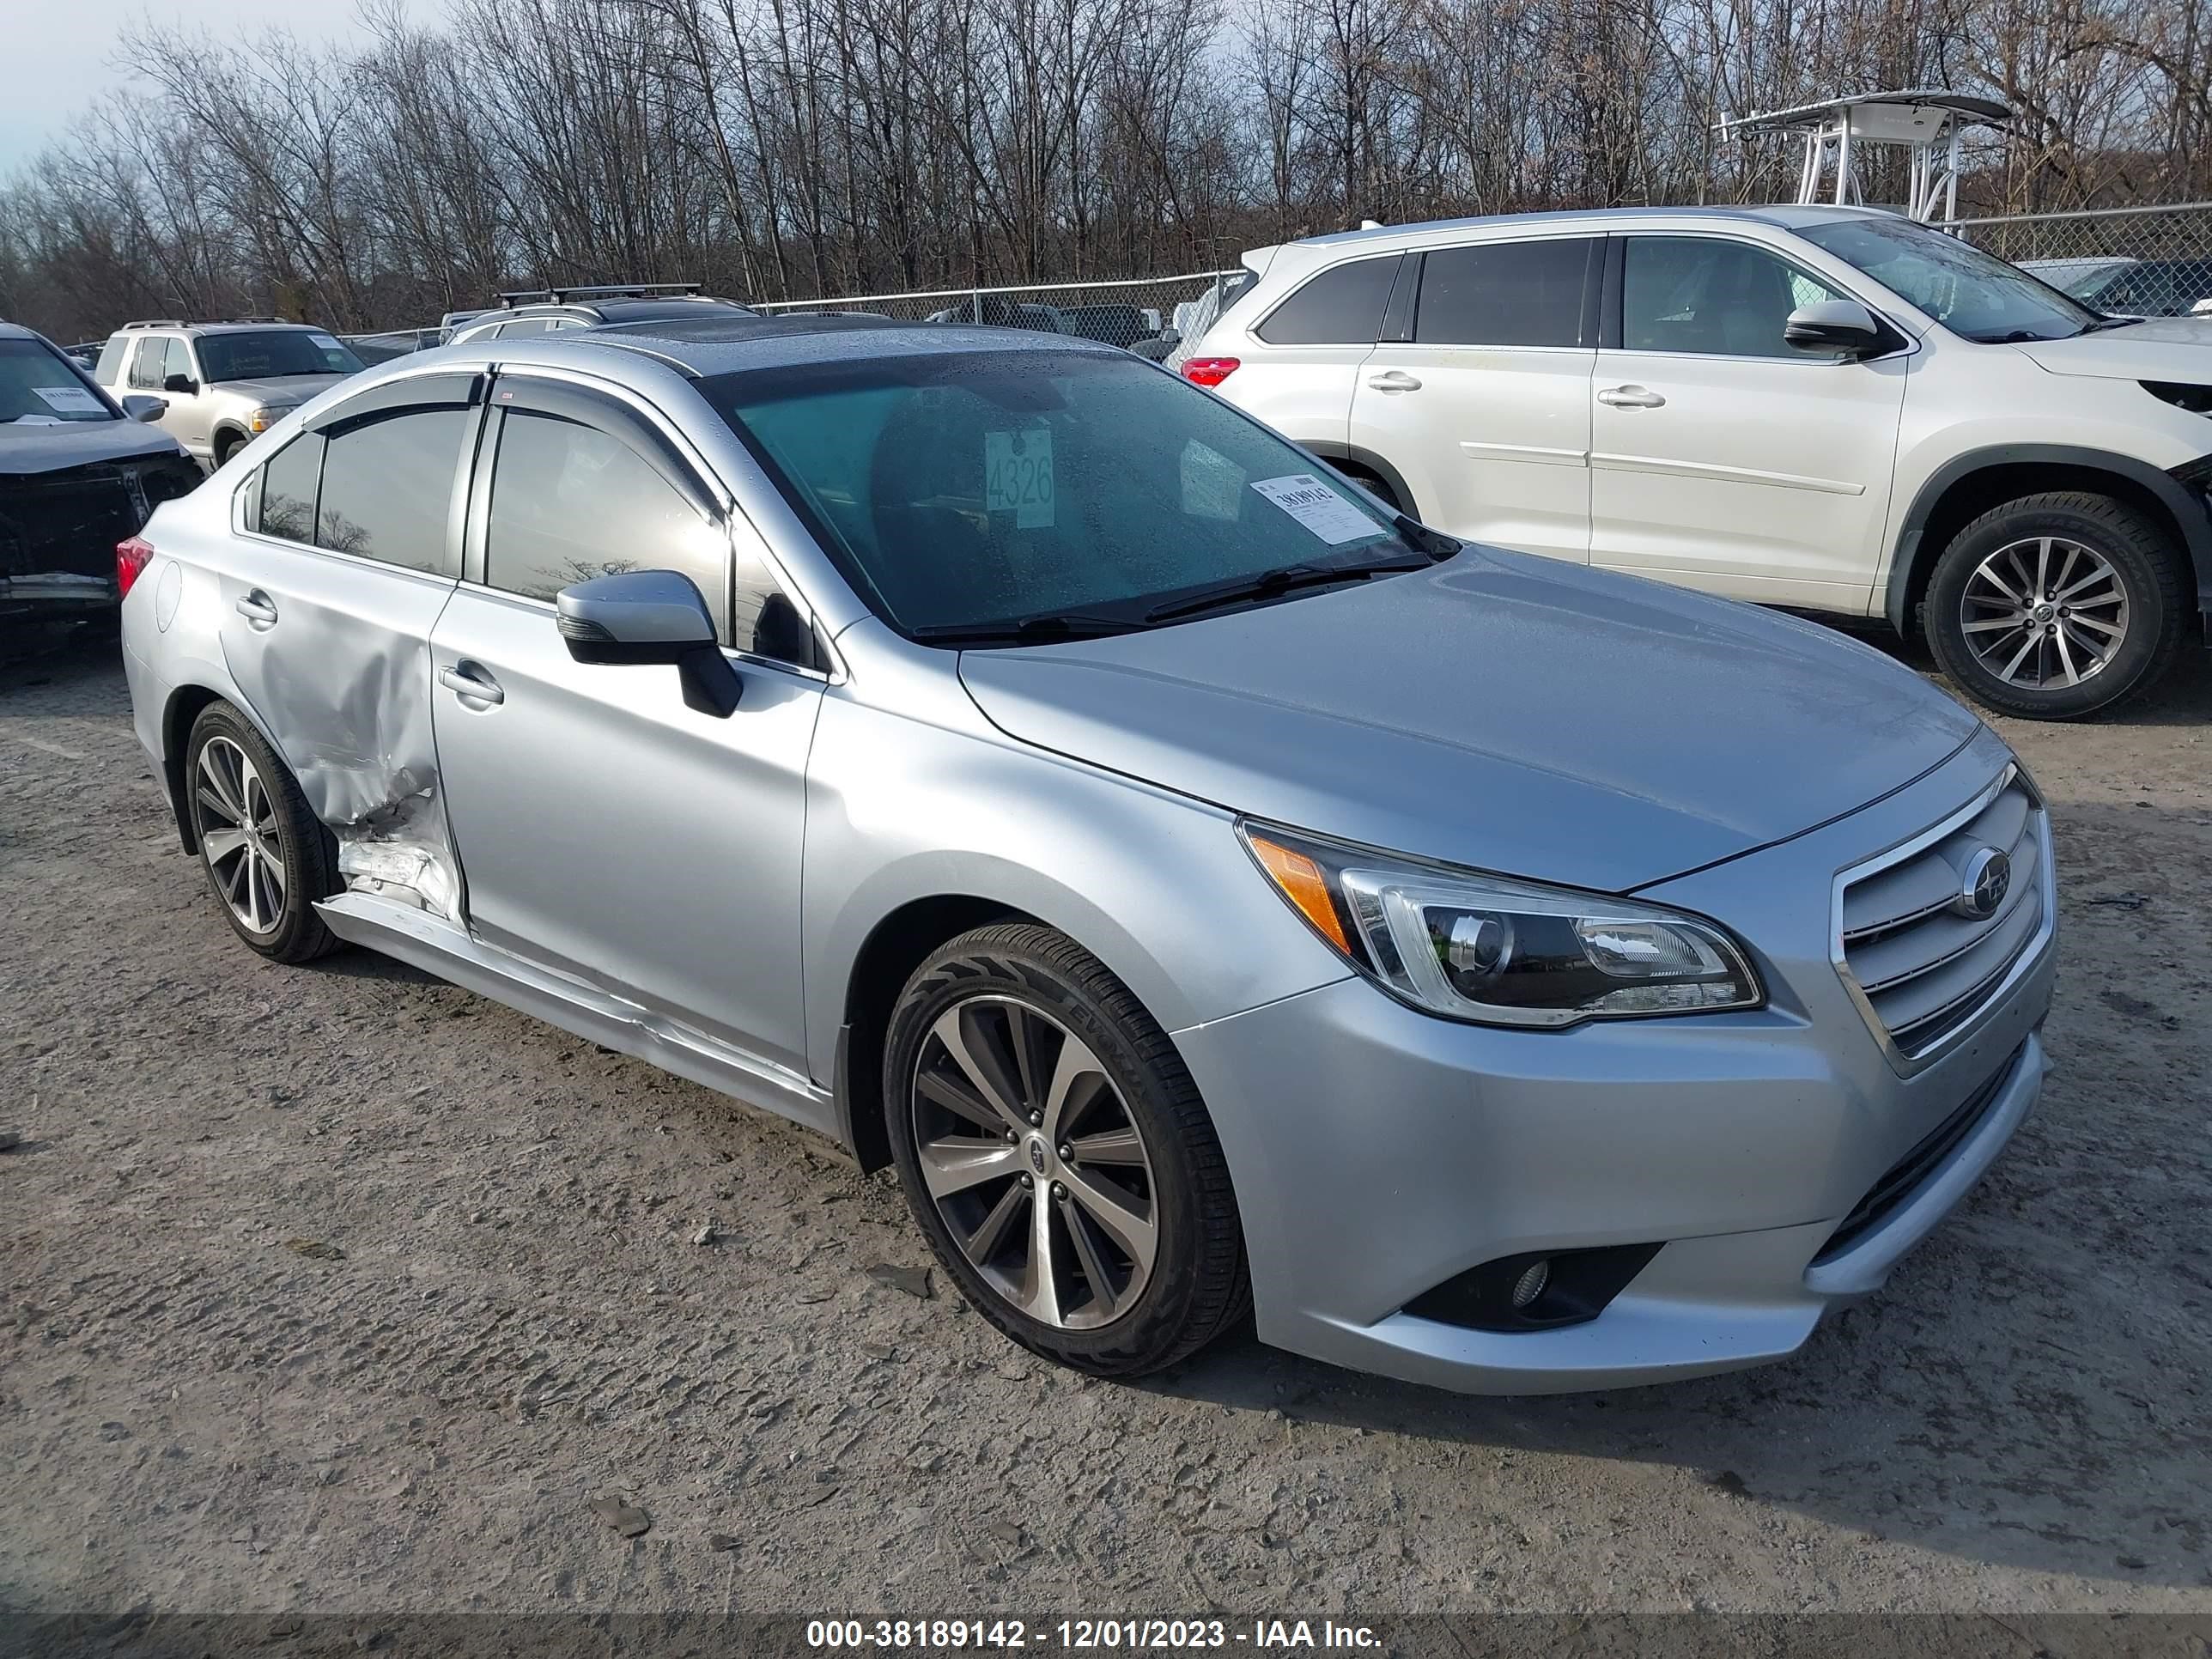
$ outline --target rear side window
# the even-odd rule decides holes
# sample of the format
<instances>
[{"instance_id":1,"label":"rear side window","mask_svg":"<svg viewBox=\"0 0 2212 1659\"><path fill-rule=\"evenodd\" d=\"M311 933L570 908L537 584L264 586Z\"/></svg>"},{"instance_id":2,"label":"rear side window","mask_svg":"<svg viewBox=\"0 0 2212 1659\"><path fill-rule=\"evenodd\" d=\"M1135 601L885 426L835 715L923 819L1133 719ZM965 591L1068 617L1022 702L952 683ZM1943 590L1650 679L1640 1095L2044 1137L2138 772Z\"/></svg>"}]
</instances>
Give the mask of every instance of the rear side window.
<instances>
[{"instance_id":1,"label":"rear side window","mask_svg":"<svg viewBox=\"0 0 2212 1659\"><path fill-rule=\"evenodd\" d=\"M605 574L639 569L671 569L686 575L697 586L716 618L718 637L729 643L726 593L727 538L723 531L701 516L659 470L620 439L590 425L541 411L514 409L503 416L492 482L486 538L486 585L511 592L550 602L563 587Z\"/></svg>"},{"instance_id":2,"label":"rear side window","mask_svg":"<svg viewBox=\"0 0 2212 1659\"><path fill-rule=\"evenodd\" d=\"M319 433L306 433L295 439L269 459L261 468L261 490L255 527L263 534L302 543L312 542L325 441Z\"/></svg>"},{"instance_id":3,"label":"rear side window","mask_svg":"<svg viewBox=\"0 0 2212 1659\"><path fill-rule=\"evenodd\" d=\"M1283 302L1254 331L1258 337L1272 344L1371 343L1377 338L1385 307L1402 256L1395 253L1336 265L1312 277Z\"/></svg>"},{"instance_id":4,"label":"rear side window","mask_svg":"<svg viewBox=\"0 0 2212 1659\"><path fill-rule=\"evenodd\" d=\"M102 348L94 371L94 379L104 386L112 386L117 385L124 371L124 366L131 343L128 336L118 334L110 337Z\"/></svg>"},{"instance_id":5,"label":"rear side window","mask_svg":"<svg viewBox=\"0 0 2212 1659\"><path fill-rule=\"evenodd\" d=\"M506 323L494 331L495 337L512 337L544 333L550 331L555 325L553 320L543 319L525 319Z\"/></svg>"},{"instance_id":6,"label":"rear side window","mask_svg":"<svg viewBox=\"0 0 2212 1659\"><path fill-rule=\"evenodd\" d=\"M1583 340L1586 283L1594 239L1577 238L1480 245L1432 250L1425 256L1413 337L1418 343L1519 347L1574 347L1593 343Z\"/></svg>"},{"instance_id":7,"label":"rear side window","mask_svg":"<svg viewBox=\"0 0 2212 1659\"><path fill-rule=\"evenodd\" d=\"M315 544L409 569L435 573L445 568L449 514L463 437L471 416L464 408L407 409L337 430L328 440L315 518Z\"/></svg>"},{"instance_id":8,"label":"rear side window","mask_svg":"<svg viewBox=\"0 0 2212 1659\"><path fill-rule=\"evenodd\" d=\"M138 339L130 373L130 385L136 389L157 390L161 388L162 369L166 343L162 337L149 336Z\"/></svg>"}]
</instances>

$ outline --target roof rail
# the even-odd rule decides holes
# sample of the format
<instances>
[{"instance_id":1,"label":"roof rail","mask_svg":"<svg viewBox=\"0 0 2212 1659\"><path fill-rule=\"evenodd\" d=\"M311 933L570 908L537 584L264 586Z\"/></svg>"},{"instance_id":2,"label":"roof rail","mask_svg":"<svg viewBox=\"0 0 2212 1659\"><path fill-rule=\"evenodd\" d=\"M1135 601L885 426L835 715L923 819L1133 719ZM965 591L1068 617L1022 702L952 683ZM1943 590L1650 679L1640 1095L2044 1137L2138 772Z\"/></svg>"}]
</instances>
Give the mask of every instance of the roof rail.
<instances>
[{"instance_id":1,"label":"roof rail","mask_svg":"<svg viewBox=\"0 0 2212 1659\"><path fill-rule=\"evenodd\" d=\"M153 319L128 321L120 325L123 331L143 329L182 327L188 325L180 319Z\"/></svg>"},{"instance_id":2,"label":"roof rail","mask_svg":"<svg viewBox=\"0 0 2212 1659\"><path fill-rule=\"evenodd\" d=\"M499 293L496 296L502 308L522 303L567 303L569 300L621 297L646 297L656 295L697 295L703 285L698 282L680 283L573 285Z\"/></svg>"},{"instance_id":3,"label":"roof rail","mask_svg":"<svg viewBox=\"0 0 2212 1659\"><path fill-rule=\"evenodd\" d=\"M274 316L241 316L213 320L227 325L236 324L256 325L287 325L291 320Z\"/></svg>"}]
</instances>

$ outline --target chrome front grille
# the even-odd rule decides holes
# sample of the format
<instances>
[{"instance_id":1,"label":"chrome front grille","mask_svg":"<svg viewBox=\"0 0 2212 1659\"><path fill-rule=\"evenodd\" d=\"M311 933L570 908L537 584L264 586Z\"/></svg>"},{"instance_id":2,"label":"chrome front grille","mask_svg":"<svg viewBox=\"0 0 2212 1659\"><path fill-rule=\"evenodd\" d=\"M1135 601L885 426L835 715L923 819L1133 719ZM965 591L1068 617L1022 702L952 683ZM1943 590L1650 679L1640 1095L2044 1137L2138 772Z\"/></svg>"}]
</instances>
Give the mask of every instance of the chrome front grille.
<instances>
[{"instance_id":1,"label":"chrome front grille","mask_svg":"<svg viewBox=\"0 0 2212 1659\"><path fill-rule=\"evenodd\" d=\"M1843 874L1838 883L1835 949L1838 968L1869 1022L1901 1061L1924 1061L2003 991L2051 933L2049 825L2042 805L2014 767L1978 800L1902 847ZM2000 850L2009 860L2009 880L1990 914L1977 915L1967 881L1983 849Z\"/></svg>"}]
</instances>

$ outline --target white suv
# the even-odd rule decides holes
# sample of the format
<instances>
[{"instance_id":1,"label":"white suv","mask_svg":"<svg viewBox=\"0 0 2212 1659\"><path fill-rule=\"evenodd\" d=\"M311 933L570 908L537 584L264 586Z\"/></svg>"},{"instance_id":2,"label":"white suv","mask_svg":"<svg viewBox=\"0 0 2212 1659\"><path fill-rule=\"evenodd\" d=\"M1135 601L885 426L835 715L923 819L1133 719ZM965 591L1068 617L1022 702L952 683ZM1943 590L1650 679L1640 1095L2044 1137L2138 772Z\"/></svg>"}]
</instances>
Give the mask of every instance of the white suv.
<instances>
[{"instance_id":1,"label":"white suv","mask_svg":"<svg viewBox=\"0 0 2212 1659\"><path fill-rule=\"evenodd\" d=\"M1410 514L1454 534L1767 604L1923 625L1942 669L1982 704L2017 715L2067 719L2105 708L2153 683L2212 611L2212 319L2108 318L1956 239L1877 210L1796 206L1528 215L1352 232L1248 252L1251 277L1182 367L1186 376L1266 420Z\"/></svg>"}]
</instances>

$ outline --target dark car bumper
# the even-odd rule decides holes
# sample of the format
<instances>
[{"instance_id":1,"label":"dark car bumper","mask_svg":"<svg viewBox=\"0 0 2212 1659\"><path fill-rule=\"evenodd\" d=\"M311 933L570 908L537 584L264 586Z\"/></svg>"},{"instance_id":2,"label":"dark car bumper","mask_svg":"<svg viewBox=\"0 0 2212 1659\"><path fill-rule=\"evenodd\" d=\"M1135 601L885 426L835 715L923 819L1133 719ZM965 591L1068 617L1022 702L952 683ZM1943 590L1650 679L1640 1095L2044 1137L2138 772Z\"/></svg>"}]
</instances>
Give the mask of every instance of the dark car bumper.
<instances>
[{"instance_id":1,"label":"dark car bumper","mask_svg":"<svg viewBox=\"0 0 2212 1659\"><path fill-rule=\"evenodd\" d=\"M199 482L199 471L180 453L102 462L40 472L0 475L0 626L49 621L65 621L112 610L118 599L115 573L115 545L137 532L159 503L186 494Z\"/></svg>"}]
</instances>

